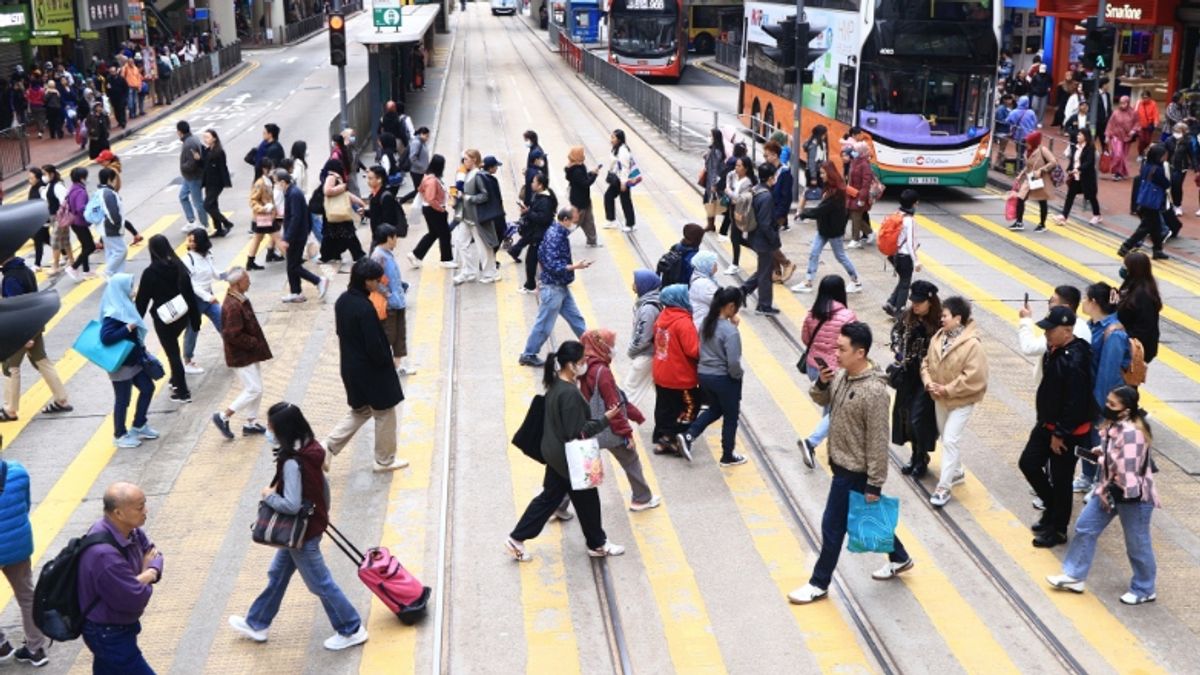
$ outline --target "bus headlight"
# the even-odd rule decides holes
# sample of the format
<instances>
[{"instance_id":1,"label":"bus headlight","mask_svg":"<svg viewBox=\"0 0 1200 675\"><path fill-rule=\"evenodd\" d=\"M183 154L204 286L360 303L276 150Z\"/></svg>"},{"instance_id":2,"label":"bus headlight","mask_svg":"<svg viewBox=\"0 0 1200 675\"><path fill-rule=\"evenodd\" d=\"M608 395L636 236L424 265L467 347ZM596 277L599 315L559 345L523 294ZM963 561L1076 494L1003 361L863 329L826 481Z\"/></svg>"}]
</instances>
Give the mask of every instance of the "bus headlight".
<instances>
[{"instance_id":1,"label":"bus headlight","mask_svg":"<svg viewBox=\"0 0 1200 675\"><path fill-rule=\"evenodd\" d=\"M675 61L675 55L672 55L668 57L666 64L668 66L672 66Z\"/></svg>"},{"instance_id":2,"label":"bus headlight","mask_svg":"<svg viewBox=\"0 0 1200 675\"><path fill-rule=\"evenodd\" d=\"M990 137L985 137L978 146L974 157L971 164L972 168L976 167L985 162L988 153L987 153L990 140Z\"/></svg>"}]
</instances>

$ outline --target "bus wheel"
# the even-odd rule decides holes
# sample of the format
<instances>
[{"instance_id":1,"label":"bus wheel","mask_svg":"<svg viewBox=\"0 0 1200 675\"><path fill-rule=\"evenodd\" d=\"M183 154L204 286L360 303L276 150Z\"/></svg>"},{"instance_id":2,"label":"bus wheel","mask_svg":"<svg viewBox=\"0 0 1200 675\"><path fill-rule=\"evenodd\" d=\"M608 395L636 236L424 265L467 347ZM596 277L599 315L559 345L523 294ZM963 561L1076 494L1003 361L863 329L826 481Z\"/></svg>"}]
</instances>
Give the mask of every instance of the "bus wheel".
<instances>
[{"instance_id":1,"label":"bus wheel","mask_svg":"<svg viewBox=\"0 0 1200 675\"><path fill-rule=\"evenodd\" d=\"M715 42L712 36L707 33L701 33L695 37L693 41L695 52L698 54L709 54L714 53Z\"/></svg>"}]
</instances>

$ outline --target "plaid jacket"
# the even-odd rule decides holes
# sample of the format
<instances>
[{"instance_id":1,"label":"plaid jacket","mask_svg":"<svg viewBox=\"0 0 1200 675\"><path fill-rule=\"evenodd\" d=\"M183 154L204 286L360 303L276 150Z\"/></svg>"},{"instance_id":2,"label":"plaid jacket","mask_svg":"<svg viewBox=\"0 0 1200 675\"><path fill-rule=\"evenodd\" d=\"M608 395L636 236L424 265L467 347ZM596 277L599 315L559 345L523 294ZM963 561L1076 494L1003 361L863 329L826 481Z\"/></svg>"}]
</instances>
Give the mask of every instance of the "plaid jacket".
<instances>
[{"instance_id":1,"label":"plaid jacket","mask_svg":"<svg viewBox=\"0 0 1200 675\"><path fill-rule=\"evenodd\" d=\"M1152 470L1149 464L1150 447L1142 431L1130 421L1120 421L1101 429L1101 453L1099 457L1100 480L1095 489L1096 495L1101 495L1109 484L1115 484L1123 490L1125 498L1152 502L1157 507L1161 506L1154 484Z\"/></svg>"}]
</instances>

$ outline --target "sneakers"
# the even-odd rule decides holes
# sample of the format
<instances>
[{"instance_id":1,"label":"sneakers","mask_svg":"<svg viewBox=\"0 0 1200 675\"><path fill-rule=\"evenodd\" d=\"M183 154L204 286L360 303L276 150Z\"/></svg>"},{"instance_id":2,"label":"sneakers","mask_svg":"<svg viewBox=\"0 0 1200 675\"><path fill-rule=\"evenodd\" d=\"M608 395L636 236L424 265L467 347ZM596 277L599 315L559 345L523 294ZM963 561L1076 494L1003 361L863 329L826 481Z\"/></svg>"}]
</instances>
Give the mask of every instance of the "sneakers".
<instances>
[{"instance_id":1,"label":"sneakers","mask_svg":"<svg viewBox=\"0 0 1200 675\"><path fill-rule=\"evenodd\" d=\"M328 276L322 276L318 283L318 297L323 300L326 296L329 288L330 280Z\"/></svg>"},{"instance_id":2,"label":"sneakers","mask_svg":"<svg viewBox=\"0 0 1200 675\"><path fill-rule=\"evenodd\" d=\"M473 275L461 274L457 274L452 277L453 284L457 286L466 283L473 282L477 281L477 276Z\"/></svg>"},{"instance_id":3,"label":"sneakers","mask_svg":"<svg viewBox=\"0 0 1200 675\"><path fill-rule=\"evenodd\" d=\"M1031 501L1032 506L1035 510L1044 511L1046 507L1042 499L1035 497Z\"/></svg>"},{"instance_id":4,"label":"sneakers","mask_svg":"<svg viewBox=\"0 0 1200 675\"><path fill-rule=\"evenodd\" d=\"M181 393L177 391L173 391L168 400L178 403L191 403L192 399L189 392Z\"/></svg>"},{"instance_id":5,"label":"sneakers","mask_svg":"<svg viewBox=\"0 0 1200 675\"><path fill-rule=\"evenodd\" d=\"M1075 478L1072 484L1072 491L1075 493L1084 493L1090 491L1092 487L1092 482L1082 475L1076 478Z\"/></svg>"},{"instance_id":6,"label":"sneakers","mask_svg":"<svg viewBox=\"0 0 1200 675\"><path fill-rule=\"evenodd\" d=\"M340 651L366 642L368 638L368 633L364 626L361 625L356 632L347 636L336 634L325 640L323 644L326 649L332 651Z\"/></svg>"},{"instance_id":7,"label":"sneakers","mask_svg":"<svg viewBox=\"0 0 1200 675\"><path fill-rule=\"evenodd\" d=\"M1022 231L1026 228L1023 223L1024 222L1016 221L1009 225L1009 231Z\"/></svg>"},{"instance_id":8,"label":"sneakers","mask_svg":"<svg viewBox=\"0 0 1200 675\"><path fill-rule=\"evenodd\" d=\"M450 261L440 261L439 263L440 267L448 269L458 269L458 264L452 260Z\"/></svg>"},{"instance_id":9,"label":"sneakers","mask_svg":"<svg viewBox=\"0 0 1200 675\"><path fill-rule=\"evenodd\" d=\"M815 458L815 447L805 438L797 440L797 445L801 452L801 458L804 463L810 470L816 467Z\"/></svg>"},{"instance_id":10,"label":"sneakers","mask_svg":"<svg viewBox=\"0 0 1200 675\"><path fill-rule=\"evenodd\" d=\"M1046 577L1047 582L1056 589L1070 591L1076 593L1084 593L1086 584L1082 581L1061 573L1060 575L1051 575Z\"/></svg>"},{"instance_id":11,"label":"sneakers","mask_svg":"<svg viewBox=\"0 0 1200 675\"><path fill-rule=\"evenodd\" d=\"M532 555L527 552L524 547L522 542L518 542L510 537L505 541L507 552L518 562L529 562L533 560Z\"/></svg>"},{"instance_id":12,"label":"sneakers","mask_svg":"<svg viewBox=\"0 0 1200 675\"><path fill-rule=\"evenodd\" d=\"M813 287L810 281L805 281L792 286L790 289L792 292L801 293L810 293L813 291Z\"/></svg>"},{"instance_id":13,"label":"sneakers","mask_svg":"<svg viewBox=\"0 0 1200 675\"><path fill-rule=\"evenodd\" d=\"M242 436L265 435L268 430L263 425L257 422L249 423L242 426Z\"/></svg>"},{"instance_id":14,"label":"sneakers","mask_svg":"<svg viewBox=\"0 0 1200 675\"><path fill-rule=\"evenodd\" d=\"M723 467L730 467L745 464L747 461L746 457L735 453L728 457L723 457L718 464Z\"/></svg>"},{"instance_id":15,"label":"sneakers","mask_svg":"<svg viewBox=\"0 0 1200 675\"><path fill-rule=\"evenodd\" d=\"M193 363L189 362L190 363L185 363L184 368L185 373L190 374L201 374L205 372L204 368L201 367Z\"/></svg>"},{"instance_id":16,"label":"sneakers","mask_svg":"<svg viewBox=\"0 0 1200 675\"><path fill-rule=\"evenodd\" d=\"M573 519L574 515L570 509L570 503L568 500L564 505L559 507L552 515L552 517L561 522L565 522Z\"/></svg>"},{"instance_id":17,"label":"sneakers","mask_svg":"<svg viewBox=\"0 0 1200 675\"><path fill-rule=\"evenodd\" d=\"M377 461L373 462L373 472L378 473L384 473L402 469L409 466L409 461L398 457L395 457L389 464L382 464Z\"/></svg>"},{"instance_id":18,"label":"sneakers","mask_svg":"<svg viewBox=\"0 0 1200 675\"><path fill-rule=\"evenodd\" d=\"M144 440L154 440L159 438L160 436L159 432L150 427L148 423L140 427L133 427L129 429L129 433L136 434L137 437Z\"/></svg>"},{"instance_id":19,"label":"sneakers","mask_svg":"<svg viewBox=\"0 0 1200 675\"><path fill-rule=\"evenodd\" d=\"M846 293L851 294L861 293L864 287L862 283L856 280L852 280L846 284Z\"/></svg>"},{"instance_id":20,"label":"sneakers","mask_svg":"<svg viewBox=\"0 0 1200 675\"><path fill-rule=\"evenodd\" d=\"M1147 596L1140 596L1132 592L1127 592L1119 598L1121 603L1128 605L1138 605L1155 601L1157 596L1154 592ZM21 661L20 651L18 651L17 659Z\"/></svg>"},{"instance_id":21,"label":"sneakers","mask_svg":"<svg viewBox=\"0 0 1200 675\"><path fill-rule=\"evenodd\" d=\"M131 432L127 432L125 435L117 437L115 441L115 444L117 448L127 449L139 447L142 443L141 439L135 434Z\"/></svg>"},{"instance_id":22,"label":"sneakers","mask_svg":"<svg viewBox=\"0 0 1200 675\"><path fill-rule=\"evenodd\" d=\"M407 365L402 365L396 369L397 374L403 376L409 376L416 375L418 371L414 367Z\"/></svg>"},{"instance_id":23,"label":"sneakers","mask_svg":"<svg viewBox=\"0 0 1200 675\"><path fill-rule=\"evenodd\" d=\"M35 652L31 652L28 647L23 645L15 651L14 655L17 662L26 663L36 667L45 666L48 662L48 658L45 653L44 649L40 649ZM1135 603L1125 603L1128 604L1137 604Z\"/></svg>"},{"instance_id":24,"label":"sneakers","mask_svg":"<svg viewBox=\"0 0 1200 675\"><path fill-rule=\"evenodd\" d=\"M1032 545L1036 548L1052 548L1059 545L1067 543L1068 539L1066 533L1054 532L1043 532L1032 541Z\"/></svg>"},{"instance_id":25,"label":"sneakers","mask_svg":"<svg viewBox=\"0 0 1200 675\"><path fill-rule=\"evenodd\" d=\"M6 662L14 657L15 650L7 640L0 644L0 663Z\"/></svg>"},{"instance_id":26,"label":"sneakers","mask_svg":"<svg viewBox=\"0 0 1200 675\"><path fill-rule=\"evenodd\" d=\"M619 227L618 222L609 220L611 221L606 221L605 226L604 224L604 229L618 229Z\"/></svg>"},{"instance_id":27,"label":"sneakers","mask_svg":"<svg viewBox=\"0 0 1200 675\"><path fill-rule=\"evenodd\" d=\"M755 309L755 314L761 316L777 316L781 314L781 310L777 308L768 306L757 306Z\"/></svg>"},{"instance_id":28,"label":"sneakers","mask_svg":"<svg viewBox=\"0 0 1200 675\"><path fill-rule=\"evenodd\" d=\"M518 287L518 292L521 294L537 294L537 288L531 289L523 285Z\"/></svg>"},{"instance_id":29,"label":"sneakers","mask_svg":"<svg viewBox=\"0 0 1200 675\"><path fill-rule=\"evenodd\" d=\"M939 508L945 506L951 499L951 490L939 488L934 492L929 501L934 506Z\"/></svg>"},{"instance_id":30,"label":"sneakers","mask_svg":"<svg viewBox=\"0 0 1200 675\"><path fill-rule=\"evenodd\" d=\"M678 446L682 454L689 462L693 461L692 448L693 439L690 434L680 433L676 437Z\"/></svg>"},{"instance_id":31,"label":"sneakers","mask_svg":"<svg viewBox=\"0 0 1200 675\"><path fill-rule=\"evenodd\" d=\"M911 569L914 565L914 560L910 557L909 559L903 562L889 562L882 567L871 574L872 579L881 581L893 579L900 574Z\"/></svg>"},{"instance_id":32,"label":"sneakers","mask_svg":"<svg viewBox=\"0 0 1200 675\"><path fill-rule=\"evenodd\" d=\"M602 248L604 244L598 241L594 242L590 242L586 244L586 248Z\"/></svg>"},{"instance_id":33,"label":"sneakers","mask_svg":"<svg viewBox=\"0 0 1200 675\"><path fill-rule=\"evenodd\" d=\"M268 629L256 630L249 626L243 616L232 615L228 619L228 623L234 630L252 640L259 643L267 642L268 637Z\"/></svg>"},{"instance_id":34,"label":"sneakers","mask_svg":"<svg viewBox=\"0 0 1200 675\"><path fill-rule=\"evenodd\" d=\"M229 421L223 417L220 412L214 412L211 418L214 425L223 436L228 440L233 440L235 436L230 427Z\"/></svg>"},{"instance_id":35,"label":"sneakers","mask_svg":"<svg viewBox=\"0 0 1200 675\"><path fill-rule=\"evenodd\" d=\"M725 275L732 276L739 274L741 271L738 265L734 264L730 264L723 272Z\"/></svg>"},{"instance_id":36,"label":"sneakers","mask_svg":"<svg viewBox=\"0 0 1200 675\"><path fill-rule=\"evenodd\" d=\"M632 502L629 508L630 511L635 512L640 512L655 508L661 505L661 497L657 496L651 496L651 499L646 502L640 503L636 502Z\"/></svg>"},{"instance_id":37,"label":"sneakers","mask_svg":"<svg viewBox=\"0 0 1200 675\"><path fill-rule=\"evenodd\" d=\"M722 234L718 234L717 238L718 242L724 243L729 241L729 236L727 235Z\"/></svg>"},{"instance_id":38,"label":"sneakers","mask_svg":"<svg viewBox=\"0 0 1200 675\"><path fill-rule=\"evenodd\" d=\"M951 482L951 486L959 485L965 483L965 470L959 470L952 478Z\"/></svg>"},{"instance_id":39,"label":"sneakers","mask_svg":"<svg viewBox=\"0 0 1200 675\"><path fill-rule=\"evenodd\" d=\"M306 297L301 294L289 294L281 297L281 302L290 304L301 303L306 302Z\"/></svg>"},{"instance_id":40,"label":"sneakers","mask_svg":"<svg viewBox=\"0 0 1200 675\"><path fill-rule=\"evenodd\" d=\"M590 557L597 558L620 556L624 554L625 550L623 546L615 544L611 542L606 542L602 547L595 549L589 549L588 554Z\"/></svg>"},{"instance_id":41,"label":"sneakers","mask_svg":"<svg viewBox=\"0 0 1200 675\"><path fill-rule=\"evenodd\" d=\"M846 242L845 247L847 249L858 249L862 247L862 245L860 241L856 239Z\"/></svg>"},{"instance_id":42,"label":"sneakers","mask_svg":"<svg viewBox=\"0 0 1200 675\"><path fill-rule=\"evenodd\" d=\"M409 251L406 255L406 258L409 262L412 268L417 269L421 268L422 262L421 260L417 258L413 252Z\"/></svg>"},{"instance_id":43,"label":"sneakers","mask_svg":"<svg viewBox=\"0 0 1200 675\"><path fill-rule=\"evenodd\" d=\"M808 604L827 596L827 590L816 587L807 582L805 585L789 593L787 597L790 603L799 605Z\"/></svg>"},{"instance_id":44,"label":"sneakers","mask_svg":"<svg viewBox=\"0 0 1200 675\"><path fill-rule=\"evenodd\" d=\"M1098 225L1102 223L1102 216L1093 216L1089 221L1090 224L1094 226Z\"/></svg>"},{"instance_id":45,"label":"sneakers","mask_svg":"<svg viewBox=\"0 0 1200 675\"><path fill-rule=\"evenodd\" d=\"M622 232L627 233L631 233L634 231L634 227L632 226L627 225L620 228Z\"/></svg>"},{"instance_id":46,"label":"sneakers","mask_svg":"<svg viewBox=\"0 0 1200 675\"><path fill-rule=\"evenodd\" d=\"M523 354L519 358L519 365L539 368L545 366L545 361L536 355Z\"/></svg>"},{"instance_id":47,"label":"sneakers","mask_svg":"<svg viewBox=\"0 0 1200 675\"><path fill-rule=\"evenodd\" d=\"M1034 229L1034 233L1042 233L1046 231L1047 229L1045 225L1046 224L1040 224Z\"/></svg>"},{"instance_id":48,"label":"sneakers","mask_svg":"<svg viewBox=\"0 0 1200 675\"><path fill-rule=\"evenodd\" d=\"M65 270L66 275L73 281L78 282L82 281L82 277L78 271L73 267L66 267Z\"/></svg>"}]
</instances>

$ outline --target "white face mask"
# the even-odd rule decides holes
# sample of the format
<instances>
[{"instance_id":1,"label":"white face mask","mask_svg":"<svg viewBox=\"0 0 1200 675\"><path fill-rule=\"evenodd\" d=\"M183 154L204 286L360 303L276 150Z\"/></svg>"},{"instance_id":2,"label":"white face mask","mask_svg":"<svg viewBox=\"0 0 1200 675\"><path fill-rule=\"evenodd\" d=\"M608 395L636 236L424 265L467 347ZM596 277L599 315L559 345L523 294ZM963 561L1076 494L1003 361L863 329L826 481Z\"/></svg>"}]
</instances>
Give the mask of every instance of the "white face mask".
<instances>
[{"instance_id":1,"label":"white face mask","mask_svg":"<svg viewBox=\"0 0 1200 675\"><path fill-rule=\"evenodd\" d=\"M528 140L527 139L524 143L524 146L527 148L532 148L532 142Z\"/></svg>"},{"instance_id":2,"label":"white face mask","mask_svg":"<svg viewBox=\"0 0 1200 675\"><path fill-rule=\"evenodd\" d=\"M577 377L583 376L587 372L588 366L585 360L584 362L573 363L572 368L574 372Z\"/></svg>"},{"instance_id":3,"label":"white face mask","mask_svg":"<svg viewBox=\"0 0 1200 675\"><path fill-rule=\"evenodd\" d=\"M265 439L268 444L272 447L278 448L279 444L278 440L274 433L271 429L268 429L265 434Z\"/></svg>"},{"instance_id":4,"label":"white face mask","mask_svg":"<svg viewBox=\"0 0 1200 675\"><path fill-rule=\"evenodd\" d=\"M1176 139L1182 139L1184 134L1180 132L1174 132L1173 135Z\"/></svg>"}]
</instances>

